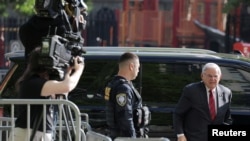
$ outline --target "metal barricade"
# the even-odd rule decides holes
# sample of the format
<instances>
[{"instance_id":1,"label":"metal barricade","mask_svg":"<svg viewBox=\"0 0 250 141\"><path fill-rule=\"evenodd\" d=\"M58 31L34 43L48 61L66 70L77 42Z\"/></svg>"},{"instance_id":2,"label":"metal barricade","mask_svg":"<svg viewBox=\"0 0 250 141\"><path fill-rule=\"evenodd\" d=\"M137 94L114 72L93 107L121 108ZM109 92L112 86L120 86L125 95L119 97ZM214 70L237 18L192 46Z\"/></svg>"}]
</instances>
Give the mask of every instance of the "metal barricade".
<instances>
[{"instance_id":1,"label":"metal barricade","mask_svg":"<svg viewBox=\"0 0 250 141\"><path fill-rule=\"evenodd\" d=\"M123 137L119 137L114 140L115 141L171 141L169 139L165 137L158 138L154 137L156 138L131 138Z\"/></svg>"},{"instance_id":2,"label":"metal barricade","mask_svg":"<svg viewBox=\"0 0 250 141\"><path fill-rule=\"evenodd\" d=\"M9 105L11 110L10 109L10 117L4 117L0 118L0 136L2 141L7 141L9 136L15 137L14 136L14 132L10 132L10 131L14 131L15 125L15 121L16 117L15 112L15 106L18 105L27 105L27 125L28 128L30 125L30 106L33 105L43 105L43 121L40 123L43 123L43 127L47 126L46 125L46 106L49 105L58 105L59 110L58 111L58 125L55 126L56 128L58 139L60 141L64 141L63 135L65 135L65 130L68 130L73 131L73 136L74 141L86 141L86 136L84 130L85 129L81 129L82 125L82 123L84 124L84 128L90 128L89 124L81 121L81 116L84 114L81 114L77 106L72 102L67 100L61 99L60 100L56 99L4 99L0 99L0 103L3 105ZM65 119L63 111L64 111L64 106L68 107L71 113L75 114L73 115L74 119L70 121L69 121ZM28 129L27 136L28 137L32 136L31 135L31 129ZM70 134L66 140L72 139Z\"/></svg>"},{"instance_id":3,"label":"metal barricade","mask_svg":"<svg viewBox=\"0 0 250 141\"><path fill-rule=\"evenodd\" d=\"M0 117L0 137L1 141L7 141L8 139L9 132L11 128L11 118L7 117Z\"/></svg>"},{"instance_id":4,"label":"metal barricade","mask_svg":"<svg viewBox=\"0 0 250 141\"><path fill-rule=\"evenodd\" d=\"M113 140L109 137L93 131L89 131L87 132L86 133L86 137L87 141L111 141Z\"/></svg>"}]
</instances>

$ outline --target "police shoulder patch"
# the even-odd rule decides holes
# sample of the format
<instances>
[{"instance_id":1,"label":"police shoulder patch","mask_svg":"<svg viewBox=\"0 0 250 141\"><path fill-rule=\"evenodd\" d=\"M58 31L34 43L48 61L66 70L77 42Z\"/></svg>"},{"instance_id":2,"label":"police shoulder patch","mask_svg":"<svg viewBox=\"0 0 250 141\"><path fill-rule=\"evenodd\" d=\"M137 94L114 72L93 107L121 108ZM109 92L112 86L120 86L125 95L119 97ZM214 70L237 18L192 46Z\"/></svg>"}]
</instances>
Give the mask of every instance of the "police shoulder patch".
<instances>
[{"instance_id":1,"label":"police shoulder patch","mask_svg":"<svg viewBox=\"0 0 250 141\"><path fill-rule=\"evenodd\" d=\"M106 101L107 99L107 102L110 98L110 94L111 88L109 87L105 87L105 96L104 97Z\"/></svg>"},{"instance_id":2,"label":"police shoulder patch","mask_svg":"<svg viewBox=\"0 0 250 141\"><path fill-rule=\"evenodd\" d=\"M125 105L127 101L126 94L124 93L120 93L116 95L116 100L118 105L123 106Z\"/></svg>"}]
</instances>

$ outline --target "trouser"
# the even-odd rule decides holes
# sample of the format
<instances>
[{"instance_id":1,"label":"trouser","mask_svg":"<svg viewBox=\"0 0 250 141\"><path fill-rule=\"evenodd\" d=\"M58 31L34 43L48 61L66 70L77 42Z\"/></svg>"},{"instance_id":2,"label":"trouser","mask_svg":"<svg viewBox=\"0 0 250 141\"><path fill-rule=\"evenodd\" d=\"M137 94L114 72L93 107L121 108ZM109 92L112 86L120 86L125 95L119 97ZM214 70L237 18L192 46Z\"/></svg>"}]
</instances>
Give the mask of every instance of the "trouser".
<instances>
[{"instance_id":1,"label":"trouser","mask_svg":"<svg viewBox=\"0 0 250 141\"><path fill-rule=\"evenodd\" d=\"M32 128L30 131L30 136L28 136L28 129L24 128L15 128L13 129L15 130L10 132L8 141L30 141L30 137L32 133ZM52 137L52 133L45 133L44 135L44 133L40 131L36 131L35 135L33 139L33 141L53 141ZM12 135L13 133L14 131L14 135Z\"/></svg>"},{"instance_id":2,"label":"trouser","mask_svg":"<svg viewBox=\"0 0 250 141\"><path fill-rule=\"evenodd\" d=\"M144 127L142 128L140 128L136 130L137 139L138 138L148 138L148 130L149 132L148 128Z\"/></svg>"}]
</instances>

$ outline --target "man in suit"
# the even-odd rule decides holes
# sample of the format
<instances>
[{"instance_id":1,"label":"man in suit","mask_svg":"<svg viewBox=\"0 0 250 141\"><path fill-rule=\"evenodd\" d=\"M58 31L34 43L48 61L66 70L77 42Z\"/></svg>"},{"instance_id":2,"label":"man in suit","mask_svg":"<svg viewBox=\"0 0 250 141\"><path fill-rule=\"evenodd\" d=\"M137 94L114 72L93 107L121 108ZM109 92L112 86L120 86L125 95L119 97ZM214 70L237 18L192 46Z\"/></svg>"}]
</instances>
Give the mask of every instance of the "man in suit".
<instances>
[{"instance_id":1,"label":"man in suit","mask_svg":"<svg viewBox=\"0 0 250 141\"><path fill-rule=\"evenodd\" d=\"M228 125L232 124L230 109L230 105L232 96L232 93L230 89L220 84L219 84L221 77L221 69L217 64L213 63L206 63L202 69L201 76L202 81L189 84L184 87L181 98L180 98L175 110L174 114L174 118L173 122L175 131L177 135L177 141L208 141L208 125L213 125L224 124ZM210 98L210 94L209 90L213 91ZM214 104L209 104L211 100ZM211 108L212 114L210 111Z\"/></svg>"}]
</instances>

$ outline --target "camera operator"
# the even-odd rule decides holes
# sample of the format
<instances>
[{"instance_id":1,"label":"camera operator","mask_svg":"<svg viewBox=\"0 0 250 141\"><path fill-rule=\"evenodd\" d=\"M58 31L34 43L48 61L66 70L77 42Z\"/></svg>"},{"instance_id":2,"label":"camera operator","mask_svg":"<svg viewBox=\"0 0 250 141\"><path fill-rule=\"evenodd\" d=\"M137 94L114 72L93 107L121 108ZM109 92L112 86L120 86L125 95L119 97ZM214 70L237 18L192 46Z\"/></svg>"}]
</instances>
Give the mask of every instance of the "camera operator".
<instances>
[{"instance_id":1,"label":"camera operator","mask_svg":"<svg viewBox=\"0 0 250 141\"><path fill-rule=\"evenodd\" d=\"M36 47L31 53L29 57L29 61L27 65L26 69L22 76L20 77L16 83L16 89L18 93L20 98L27 99L44 99L55 98L57 94L62 94L67 97L68 93L76 87L84 69L84 58L77 56L73 57L73 64L68 67L62 80L51 80L49 71L38 63L40 51L40 47ZM44 136L43 131L43 105L31 105L30 112L30 128L35 131L31 131L34 136L33 141L39 141L43 140L48 141L52 141L52 134L53 122L53 113L51 113L51 109L53 109L53 105L46 105L46 136ZM26 141L31 139L27 135L27 131L28 133L27 126L27 106L20 106L20 112L15 122L14 135L14 140ZM36 125L39 118L41 122ZM12 136L10 136L9 140L12 141Z\"/></svg>"}]
</instances>

